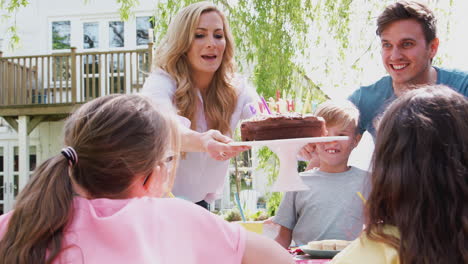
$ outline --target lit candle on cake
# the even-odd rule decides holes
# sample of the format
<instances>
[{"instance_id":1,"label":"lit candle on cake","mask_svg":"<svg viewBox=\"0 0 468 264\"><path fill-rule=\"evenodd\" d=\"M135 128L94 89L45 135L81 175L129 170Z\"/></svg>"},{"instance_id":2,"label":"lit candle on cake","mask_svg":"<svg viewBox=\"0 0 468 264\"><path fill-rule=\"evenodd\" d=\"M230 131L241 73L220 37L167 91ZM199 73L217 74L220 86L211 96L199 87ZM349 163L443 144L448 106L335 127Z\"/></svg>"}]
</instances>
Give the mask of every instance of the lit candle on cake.
<instances>
[{"instance_id":1,"label":"lit candle on cake","mask_svg":"<svg viewBox=\"0 0 468 264\"><path fill-rule=\"evenodd\" d=\"M306 98L302 109L302 114L304 115L310 107L311 94L309 89L307 92Z\"/></svg>"}]
</instances>

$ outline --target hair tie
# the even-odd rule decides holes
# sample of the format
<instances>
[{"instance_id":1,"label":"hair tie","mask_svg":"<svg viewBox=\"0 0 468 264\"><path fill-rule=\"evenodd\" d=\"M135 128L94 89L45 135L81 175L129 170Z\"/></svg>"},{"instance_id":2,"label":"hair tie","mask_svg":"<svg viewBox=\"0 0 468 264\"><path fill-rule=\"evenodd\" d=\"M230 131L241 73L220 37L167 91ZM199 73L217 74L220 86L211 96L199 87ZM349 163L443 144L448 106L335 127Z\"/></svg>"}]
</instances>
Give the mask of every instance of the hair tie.
<instances>
[{"instance_id":1,"label":"hair tie","mask_svg":"<svg viewBox=\"0 0 468 264\"><path fill-rule=\"evenodd\" d=\"M73 166L78 162L78 156L76 152L72 147L68 146L68 147L62 149L61 152L66 158L69 162L70 165Z\"/></svg>"}]
</instances>

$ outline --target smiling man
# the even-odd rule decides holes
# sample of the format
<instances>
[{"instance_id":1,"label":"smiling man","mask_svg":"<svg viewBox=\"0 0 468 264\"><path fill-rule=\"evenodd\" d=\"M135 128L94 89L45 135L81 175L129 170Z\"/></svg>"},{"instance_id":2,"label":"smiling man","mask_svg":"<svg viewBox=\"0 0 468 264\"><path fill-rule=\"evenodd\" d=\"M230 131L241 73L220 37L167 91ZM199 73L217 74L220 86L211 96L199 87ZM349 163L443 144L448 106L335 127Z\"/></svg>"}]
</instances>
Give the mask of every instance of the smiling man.
<instances>
[{"instance_id":1,"label":"smiling man","mask_svg":"<svg viewBox=\"0 0 468 264\"><path fill-rule=\"evenodd\" d=\"M377 18L377 34L381 40L381 54L383 65L389 74L370 86L362 87L354 92L349 98L359 109L361 117L359 127L361 133L367 130L375 138L375 132L374 119L384 111L387 105L406 90L429 84L444 84L468 97L468 73L455 70L449 70L432 66L432 61L438 50L439 42L436 33L436 20L432 11L425 5L416 1L400 1L386 7L382 14Z\"/></svg>"}]
</instances>

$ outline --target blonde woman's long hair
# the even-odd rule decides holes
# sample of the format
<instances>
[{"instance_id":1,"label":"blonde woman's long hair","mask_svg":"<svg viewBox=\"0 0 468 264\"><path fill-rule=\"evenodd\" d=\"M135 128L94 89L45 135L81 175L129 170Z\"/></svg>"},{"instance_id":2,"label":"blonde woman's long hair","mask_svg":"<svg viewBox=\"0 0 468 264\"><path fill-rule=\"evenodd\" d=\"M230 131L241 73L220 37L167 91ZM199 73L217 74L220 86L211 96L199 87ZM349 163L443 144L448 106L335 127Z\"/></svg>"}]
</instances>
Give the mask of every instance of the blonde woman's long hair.
<instances>
[{"instance_id":1,"label":"blonde woman's long hair","mask_svg":"<svg viewBox=\"0 0 468 264\"><path fill-rule=\"evenodd\" d=\"M204 109L207 119L211 121L208 128L220 130L223 134L231 135L232 131L230 125L231 117L236 107L238 95L235 88L231 83L235 70L233 37L231 33L227 19L221 11L214 5L208 2L200 2L188 6L182 9L172 20L170 24L166 35L156 50L156 55L153 64L153 69L162 69L175 79L177 86L176 91L174 95L173 102L178 110L178 114L187 118L191 121L191 128L195 130L197 127L196 117L197 107L197 94L194 88L194 84L190 66L186 55L190 48L191 44L194 39L195 31L201 15L208 12L216 12L222 19L224 27L224 34L226 41L226 46L221 64L215 73L204 98Z\"/></svg>"}]
</instances>

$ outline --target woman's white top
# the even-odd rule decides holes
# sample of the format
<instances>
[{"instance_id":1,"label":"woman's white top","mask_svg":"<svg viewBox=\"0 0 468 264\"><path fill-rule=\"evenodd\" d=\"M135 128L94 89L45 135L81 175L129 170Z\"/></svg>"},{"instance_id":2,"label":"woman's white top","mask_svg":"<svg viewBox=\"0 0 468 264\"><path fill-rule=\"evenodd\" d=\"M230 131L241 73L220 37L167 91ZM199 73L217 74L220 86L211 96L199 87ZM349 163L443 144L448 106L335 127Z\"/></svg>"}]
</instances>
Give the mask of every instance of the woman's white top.
<instances>
[{"instance_id":1,"label":"woman's white top","mask_svg":"<svg viewBox=\"0 0 468 264\"><path fill-rule=\"evenodd\" d=\"M212 158L205 152L189 152L184 159L180 160L172 192L176 196L194 202L204 200L210 203L219 197L222 193L225 177L228 169L229 161L218 161ZM151 98L158 108L164 111L170 111L177 115L177 110L173 102L173 97L177 88L175 80L165 71L158 69L150 74L143 85L142 94ZM256 92L247 85L245 80L237 78L233 86L237 89L238 95L237 105L231 117L231 132L235 129L240 120L249 118L253 115L249 107L253 103L259 100ZM197 126L196 131L201 132L205 132L209 130L205 116L202 96L197 89L198 100L197 115ZM185 126L190 128L190 122L187 118L179 116L180 123Z\"/></svg>"}]
</instances>

